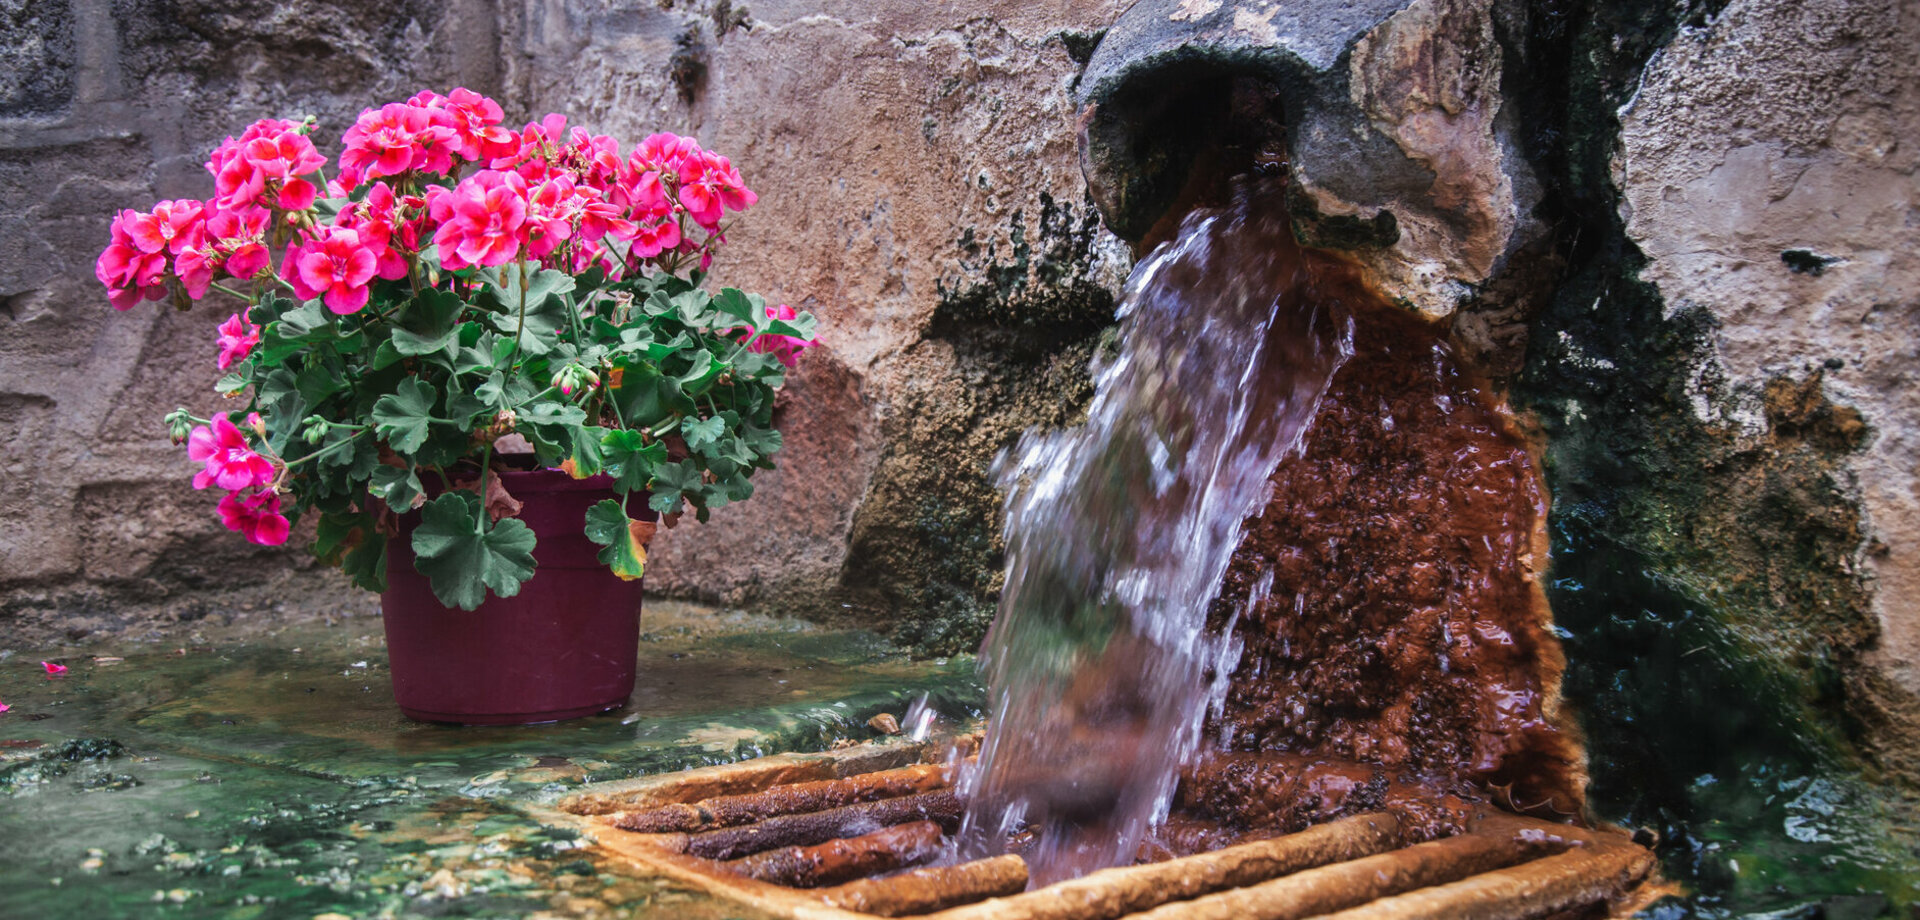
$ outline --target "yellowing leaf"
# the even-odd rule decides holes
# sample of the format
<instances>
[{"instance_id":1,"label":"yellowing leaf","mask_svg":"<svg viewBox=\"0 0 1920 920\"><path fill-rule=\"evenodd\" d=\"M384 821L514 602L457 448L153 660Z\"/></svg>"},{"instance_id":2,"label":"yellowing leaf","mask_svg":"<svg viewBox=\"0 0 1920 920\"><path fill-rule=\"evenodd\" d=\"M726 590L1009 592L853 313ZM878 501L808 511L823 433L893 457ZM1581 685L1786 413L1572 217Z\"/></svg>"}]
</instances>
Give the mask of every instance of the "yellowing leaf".
<instances>
[{"instance_id":1,"label":"yellowing leaf","mask_svg":"<svg viewBox=\"0 0 1920 920\"><path fill-rule=\"evenodd\" d=\"M598 555L598 559L609 567L614 574L624 580L633 580L643 577L647 557L645 543L651 536L652 523L630 520L618 500L606 499L596 504L587 512L584 533L592 541L604 547Z\"/></svg>"}]
</instances>

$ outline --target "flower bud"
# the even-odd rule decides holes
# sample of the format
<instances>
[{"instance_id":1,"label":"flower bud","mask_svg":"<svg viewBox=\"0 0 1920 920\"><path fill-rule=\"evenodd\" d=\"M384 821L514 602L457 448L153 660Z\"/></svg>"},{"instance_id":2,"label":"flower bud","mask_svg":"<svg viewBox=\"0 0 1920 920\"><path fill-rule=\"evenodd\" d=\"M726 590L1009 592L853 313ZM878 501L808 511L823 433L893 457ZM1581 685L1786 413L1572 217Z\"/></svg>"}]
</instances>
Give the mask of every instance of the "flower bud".
<instances>
[{"instance_id":1,"label":"flower bud","mask_svg":"<svg viewBox=\"0 0 1920 920\"><path fill-rule=\"evenodd\" d=\"M575 389L592 387L600 382L599 376L589 368L577 363L570 363L555 373L551 379L551 385L559 389L563 394L572 395Z\"/></svg>"},{"instance_id":2,"label":"flower bud","mask_svg":"<svg viewBox=\"0 0 1920 920\"><path fill-rule=\"evenodd\" d=\"M170 438L174 444L180 444L185 442L194 427L192 417L185 407L175 409L164 418L169 427Z\"/></svg>"}]
</instances>

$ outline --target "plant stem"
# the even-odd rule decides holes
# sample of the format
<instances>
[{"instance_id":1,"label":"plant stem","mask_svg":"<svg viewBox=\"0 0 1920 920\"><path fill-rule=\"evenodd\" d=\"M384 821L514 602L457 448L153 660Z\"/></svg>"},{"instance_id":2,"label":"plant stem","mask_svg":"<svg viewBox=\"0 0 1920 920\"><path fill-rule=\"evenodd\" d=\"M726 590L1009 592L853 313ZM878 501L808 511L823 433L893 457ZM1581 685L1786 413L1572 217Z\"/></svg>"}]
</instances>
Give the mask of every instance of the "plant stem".
<instances>
[{"instance_id":1,"label":"plant stem","mask_svg":"<svg viewBox=\"0 0 1920 920\"><path fill-rule=\"evenodd\" d=\"M490 474L490 463L493 450L493 442L490 438L486 443L481 464L479 487L479 507L476 522L476 533L484 534L485 530L486 510L486 504L488 489L488 478Z\"/></svg>"},{"instance_id":2,"label":"plant stem","mask_svg":"<svg viewBox=\"0 0 1920 920\"><path fill-rule=\"evenodd\" d=\"M520 277L520 293L517 320L511 357L517 359L520 349L521 339L524 327L527 303L527 296L530 285L530 275L527 270L527 264L524 258L526 254L523 245L521 254L522 260L515 263Z\"/></svg>"},{"instance_id":3,"label":"plant stem","mask_svg":"<svg viewBox=\"0 0 1920 920\"><path fill-rule=\"evenodd\" d=\"M253 298L216 282L210 282L209 286L214 289L252 303Z\"/></svg>"},{"instance_id":4,"label":"plant stem","mask_svg":"<svg viewBox=\"0 0 1920 920\"><path fill-rule=\"evenodd\" d=\"M315 459L343 447L351 444L362 434L366 433L366 428L362 427L345 440L327 446L319 450L291 461L283 461L283 471Z\"/></svg>"}]
</instances>

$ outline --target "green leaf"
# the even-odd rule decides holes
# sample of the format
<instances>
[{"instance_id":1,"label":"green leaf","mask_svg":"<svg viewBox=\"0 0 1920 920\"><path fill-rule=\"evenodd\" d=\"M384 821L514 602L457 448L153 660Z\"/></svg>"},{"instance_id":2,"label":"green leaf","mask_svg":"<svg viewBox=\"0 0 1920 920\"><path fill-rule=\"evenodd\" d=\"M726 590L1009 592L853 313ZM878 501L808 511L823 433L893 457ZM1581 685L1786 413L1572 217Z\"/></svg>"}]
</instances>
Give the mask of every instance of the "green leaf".
<instances>
[{"instance_id":1,"label":"green leaf","mask_svg":"<svg viewBox=\"0 0 1920 920\"><path fill-rule=\"evenodd\" d=\"M484 602L488 588L501 597L513 597L534 573L536 565L532 553L537 541L531 529L519 519L505 518L482 530L479 497L464 490L449 492L423 505L421 522L413 534L412 545L417 557L416 568L430 579L432 590L442 603L471 611Z\"/></svg>"},{"instance_id":2,"label":"green leaf","mask_svg":"<svg viewBox=\"0 0 1920 920\"><path fill-rule=\"evenodd\" d=\"M315 343L336 338L337 332L330 313L317 301L311 301L283 312L277 319L267 324L263 329L261 347L255 354L261 366L276 366L288 357Z\"/></svg>"},{"instance_id":3,"label":"green leaf","mask_svg":"<svg viewBox=\"0 0 1920 920\"><path fill-rule=\"evenodd\" d=\"M521 272L525 267L535 265L530 262L501 265L497 271L488 272L477 300L481 307L499 312L517 312L520 301ZM538 269L530 278L526 298L530 311L534 304L574 291L576 279L567 273L549 269Z\"/></svg>"},{"instance_id":4,"label":"green leaf","mask_svg":"<svg viewBox=\"0 0 1920 920\"><path fill-rule=\"evenodd\" d=\"M380 370L398 363L404 358L390 338L382 341L376 349L371 362L371 369Z\"/></svg>"},{"instance_id":5,"label":"green leaf","mask_svg":"<svg viewBox=\"0 0 1920 920\"><path fill-rule=\"evenodd\" d=\"M323 564L331 566L340 565L346 553L364 539L366 534L373 531L371 516L363 513L343 514L322 513L318 518L314 541L310 548L311 553Z\"/></svg>"},{"instance_id":6,"label":"green leaf","mask_svg":"<svg viewBox=\"0 0 1920 920\"><path fill-rule=\"evenodd\" d=\"M447 425L455 429L463 436L472 430L481 416L494 414L486 402L474 394L462 392L450 392L445 409L445 416L441 419L436 419L436 423Z\"/></svg>"},{"instance_id":7,"label":"green leaf","mask_svg":"<svg viewBox=\"0 0 1920 920\"><path fill-rule=\"evenodd\" d=\"M613 573L624 580L634 580L643 576L647 557L646 548L635 528L636 522L628 517L618 500L605 499L591 507L586 514L584 532L589 539L604 547L598 554L599 561L609 566Z\"/></svg>"},{"instance_id":8,"label":"green leaf","mask_svg":"<svg viewBox=\"0 0 1920 920\"><path fill-rule=\"evenodd\" d=\"M341 571L352 579L356 585L373 592L384 592L386 588L387 555L386 551L387 537L376 528L368 531L359 544L345 554L341 564Z\"/></svg>"},{"instance_id":9,"label":"green leaf","mask_svg":"<svg viewBox=\"0 0 1920 920\"><path fill-rule=\"evenodd\" d=\"M657 367L650 364L637 362L626 365L622 371L621 384L614 392L620 406L621 416L628 425L639 427L653 427L668 416L676 414L691 414L695 408L693 400L687 396L675 380L662 376Z\"/></svg>"},{"instance_id":10,"label":"green leaf","mask_svg":"<svg viewBox=\"0 0 1920 920\"><path fill-rule=\"evenodd\" d=\"M578 425L585 421L587 416L584 410L576 406L561 402L544 400L522 406L518 411L519 419L526 423L536 425Z\"/></svg>"},{"instance_id":11,"label":"green leaf","mask_svg":"<svg viewBox=\"0 0 1920 920\"><path fill-rule=\"evenodd\" d=\"M491 333L486 333L481 323L467 321L457 328L458 345L454 352L452 365L453 373L460 376L470 375L494 368L496 364L492 356L493 338Z\"/></svg>"},{"instance_id":12,"label":"green leaf","mask_svg":"<svg viewBox=\"0 0 1920 920\"><path fill-rule=\"evenodd\" d=\"M405 329L394 329L390 341L392 348L400 356L424 356L437 354L448 351L454 344L457 335L456 330L450 329L435 336L427 336Z\"/></svg>"},{"instance_id":13,"label":"green leaf","mask_svg":"<svg viewBox=\"0 0 1920 920\"><path fill-rule=\"evenodd\" d=\"M507 404L505 391L506 385L506 379L500 371L496 370L489 374L487 380L473 390L473 395L482 402L497 410L506 408Z\"/></svg>"},{"instance_id":14,"label":"green leaf","mask_svg":"<svg viewBox=\"0 0 1920 920\"><path fill-rule=\"evenodd\" d=\"M665 444L657 441L648 443L640 431L618 429L606 431L601 440L602 467L615 478L614 489L623 493L645 490L656 472L656 468L668 458Z\"/></svg>"},{"instance_id":15,"label":"green leaf","mask_svg":"<svg viewBox=\"0 0 1920 920\"><path fill-rule=\"evenodd\" d=\"M431 410L437 395L436 388L417 378L410 377L400 382L394 393L383 396L374 404L371 414L376 427L376 434L398 452L413 453L426 443Z\"/></svg>"},{"instance_id":16,"label":"green leaf","mask_svg":"<svg viewBox=\"0 0 1920 920\"><path fill-rule=\"evenodd\" d=\"M688 417L682 421L681 429L689 448L698 450L715 443L726 430L725 421L718 417L703 419Z\"/></svg>"},{"instance_id":17,"label":"green leaf","mask_svg":"<svg viewBox=\"0 0 1920 920\"><path fill-rule=\"evenodd\" d=\"M688 396L697 396L706 392L717 378L728 369L726 362L715 361L712 354L703 349L694 354L692 367L676 379Z\"/></svg>"},{"instance_id":18,"label":"green leaf","mask_svg":"<svg viewBox=\"0 0 1920 920\"><path fill-rule=\"evenodd\" d=\"M739 434L747 447L761 457L767 457L781 449L783 445L783 438L779 431L771 428L763 428L751 425L741 426Z\"/></svg>"},{"instance_id":19,"label":"green leaf","mask_svg":"<svg viewBox=\"0 0 1920 920\"><path fill-rule=\"evenodd\" d=\"M725 288L712 299L712 306L717 313L737 320L743 325L757 331L765 329L768 321L763 302L757 309L752 298L737 289Z\"/></svg>"},{"instance_id":20,"label":"green leaf","mask_svg":"<svg viewBox=\"0 0 1920 920\"><path fill-rule=\"evenodd\" d=\"M571 475L578 480L603 473L605 464L602 440L608 429L593 426L575 426L568 430L568 437L571 442Z\"/></svg>"},{"instance_id":21,"label":"green leaf","mask_svg":"<svg viewBox=\"0 0 1920 920\"><path fill-rule=\"evenodd\" d=\"M520 286L521 264L515 263L500 267L498 284L490 282L483 287L477 299L483 307L500 313L496 323L510 352L516 341L520 352L535 356L544 355L553 348L559 332L569 327L571 306L564 295L574 289L575 281L570 275L552 270L540 270L533 274L526 292L523 313ZM503 357L496 346L496 363Z\"/></svg>"},{"instance_id":22,"label":"green leaf","mask_svg":"<svg viewBox=\"0 0 1920 920\"><path fill-rule=\"evenodd\" d=\"M411 356L429 355L448 350L456 344L459 332L457 319L464 304L457 294L442 290L428 290L410 302L398 320L398 327L393 331L392 340L395 350L401 354Z\"/></svg>"},{"instance_id":23,"label":"green leaf","mask_svg":"<svg viewBox=\"0 0 1920 920\"><path fill-rule=\"evenodd\" d=\"M673 309L677 311L681 321L690 326L701 328L707 327L715 321L716 315L712 307L712 297L704 291L695 289L676 294L669 299Z\"/></svg>"},{"instance_id":24,"label":"green leaf","mask_svg":"<svg viewBox=\"0 0 1920 920\"><path fill-rule=\"evenodd\" d=\"M650 488L652 493L648 505L654 510L663 514L669 514L678 511L682 502L687 501L699 506L704 504L702 472L690 462L681 462L657 464Z\"/></svg>"},{"instance_id":25,"label":"green leaf","mask_svg":"<svg viewBox=\"0 0 1920 920\"><path fill-rule=\"evenodd\" d=\"M305 367L296 374L296 387L307 406L318 406L331 396L344 390L347 385L341 374L325 364L316 363ZM327 364L335 363L330 360Z\"/></svg>"},{"instance_id":26,"label":"green leaf","mask_svg":"<svg viewBox=\"0 0 1920 920\"><path fill-rule=\"evenodd\" d=\"M770 320L765 330L770 334L788 336L804 340L812 340L815 336L816 320L813 314L802 312L794 320Z\"/></svg>"},{"instance_id":27,"label":"green leaf","mask_svg":"<svg viewBox=\"0 0 1920 920\"><path fill-rule=\"evenodd\" d=\"M381 465L372 471L369 483L369 490L398 513L403 513L412 508L415 500L424 490L414 469Z\"/></svg>"},{"instance_id":28,"label":"green leaf","mask_svg":"<svg viewBox=\"0 0 1920 920\"><path fill-rule=\"evenodd\" d=\"M316 341L334 337L335 333L332 316L317 299L282 313L276 321L269 325L268 333L287 341Z\"/></svg>"}]
</instances>

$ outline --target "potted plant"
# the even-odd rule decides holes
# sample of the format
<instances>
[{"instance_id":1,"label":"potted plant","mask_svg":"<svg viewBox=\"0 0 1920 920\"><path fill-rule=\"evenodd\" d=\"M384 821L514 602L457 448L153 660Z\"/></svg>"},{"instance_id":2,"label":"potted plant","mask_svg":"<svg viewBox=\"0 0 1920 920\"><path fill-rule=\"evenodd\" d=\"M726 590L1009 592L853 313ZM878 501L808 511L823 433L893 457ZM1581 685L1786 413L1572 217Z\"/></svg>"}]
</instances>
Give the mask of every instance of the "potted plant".
<instances>
[{"instance_id":1,"label":"potted plant","mask_svg":"<svg viewBox=\"0 0 1920 920\"><path fill-rule=\"evenodd\" d=\"M313 121L260 120L212 152L213 197L119 212L96 270L114 308L165 299L182 309L215 293L243 303L217 327L218 392L234 405L204 418L182 407L166 420L197 466L193 486L225 492L217 508L227 526L259 544L283 544L301 518L312 518L312 552L382 598L397 699L411 717L452 722L537 722L617 708L632 691L641 580L655 520L744 500L782 442L774 423L774 397L803 347L813 344L813 317L735 289L702 287L732 214L757 200L729 160L674 134L655 134L630 149L552 116L512 132L495 101L460 88L366 110L345 133L334 164L312 142Z\"/></svg>"}]
</instances>

